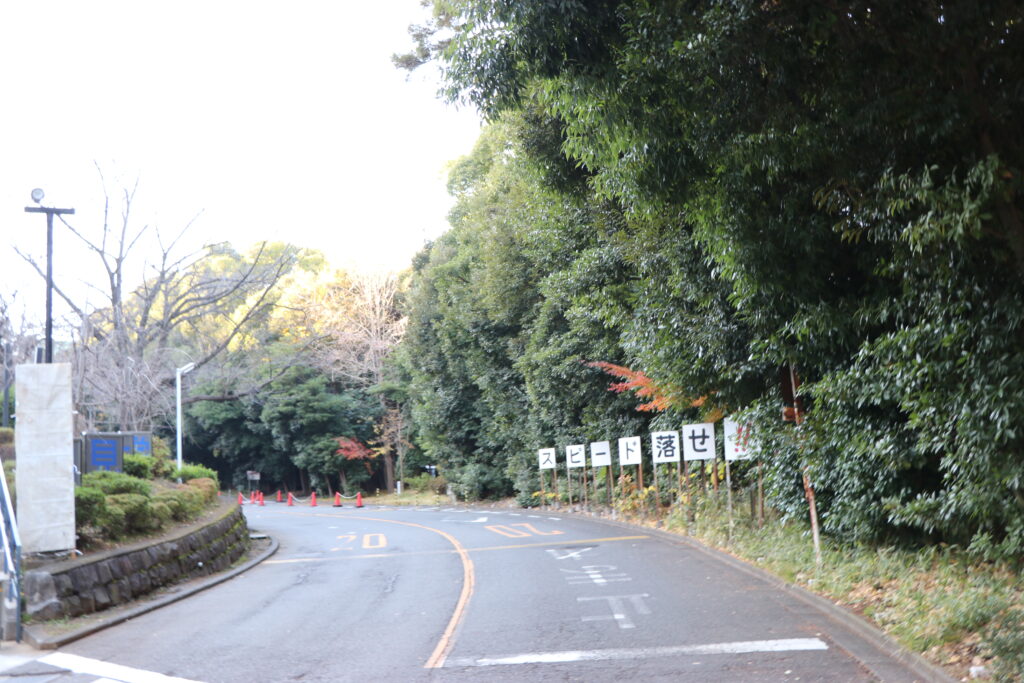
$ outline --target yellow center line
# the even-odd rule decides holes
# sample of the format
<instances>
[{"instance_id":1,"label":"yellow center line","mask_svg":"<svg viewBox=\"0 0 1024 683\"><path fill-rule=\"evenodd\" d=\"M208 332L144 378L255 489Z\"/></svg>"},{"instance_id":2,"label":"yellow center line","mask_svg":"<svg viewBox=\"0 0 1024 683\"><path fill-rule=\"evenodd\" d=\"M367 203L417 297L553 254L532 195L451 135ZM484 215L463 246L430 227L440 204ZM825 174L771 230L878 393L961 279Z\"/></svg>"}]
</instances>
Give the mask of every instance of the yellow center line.
<instances>
[{"instance_id":1,"label":"yellow center line","mask_svg":"<svg viewBox=\"0 0 1024 683\"><path fill-rule=\"evenodd\" d=\"M459 597L452 615L437 645L425 664L423 668L438 668L442 667L454 644L454 635L464 617L466 608L474 590L475 582L474 566L464 546L453 536L442 530L412 522L366 517L360 515L359 519L411 527L433 532L445 538L453 547L455 553L459 555L463 569L463 582Z\"/></svg>"},{"instance_id":2,"label":"yellow center line","mask_svg":"<svg viewBox=\"0 0 1024 683\"><path fill-rule=\"evenodd\" d=\"M475 588L475 569L467 549L452 535L442 530L413 522L367 517L359 515L356 519L406 526L433 532L445 538L453 547L455 551L439 551L446 554L453 552L459 555L463 570L463 582L459 597L452 615L433 652L423 666L430 669L441 668L453 647L455 634L465 615L467 606ZM595 539L574 540L562 539L545 542L488 547L473 549L472 552L572 545L628 540L635 540L649 538L645 535ZM350 558L332 558L343 559L393 557L401 555L438 554L438 551L407 553L381 553L370 555L361 555ZM296 562L320 561L316 558L297 558L293 560L266 561L266 563L282 564ZM312 513L312 516L337 517L323 513Z\"/></svg>"}]
</instances>

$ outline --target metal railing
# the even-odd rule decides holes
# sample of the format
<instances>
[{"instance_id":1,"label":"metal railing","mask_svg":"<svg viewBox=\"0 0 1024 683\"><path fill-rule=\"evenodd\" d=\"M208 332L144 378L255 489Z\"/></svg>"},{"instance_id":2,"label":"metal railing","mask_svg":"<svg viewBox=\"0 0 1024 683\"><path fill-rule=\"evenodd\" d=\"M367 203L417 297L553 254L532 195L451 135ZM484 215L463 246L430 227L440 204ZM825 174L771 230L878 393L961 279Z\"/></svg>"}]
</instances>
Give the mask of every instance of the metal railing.
<instances>
[{"instance_id":1,"label":"metal railing","mask_svg":"<svg viewBox=\"0 0 1024 683\"><path fill-rule=\"evenodd\" d=\"M22 550L22 546L17 526L11 497L4 474L0 470L0 494L2 494L2 503L0 507L3 517L3 522L0 526L0 540L3 546L2 578L6 584L3 599L4 622L1 626L6 627L10 614L14 615L15 640L20 643L22 636L21 603L21 589L20 585Z\"/></svg>"}]
</instances>

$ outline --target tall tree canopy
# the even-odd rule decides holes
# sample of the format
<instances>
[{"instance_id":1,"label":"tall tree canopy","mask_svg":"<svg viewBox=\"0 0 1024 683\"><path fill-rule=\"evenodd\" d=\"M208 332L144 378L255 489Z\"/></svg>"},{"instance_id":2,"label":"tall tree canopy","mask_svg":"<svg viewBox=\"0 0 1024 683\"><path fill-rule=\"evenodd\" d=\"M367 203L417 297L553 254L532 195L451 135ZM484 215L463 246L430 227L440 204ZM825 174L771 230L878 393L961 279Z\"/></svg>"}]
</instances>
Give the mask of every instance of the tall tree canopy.
<instances>
[{"instance_id":1,"label":"tall tree canopy","mask_svg":"<svg viewBox=\"0 0 1024 683\"><path fill-rule=\"evenodd\" d=\"M547 252L525 255L536 278L585 278L587 253L603 279L574 295L578 318L598 323L612 341L606 355L580 349L590 360L624 361L661 384L755 416L777 473L773 486L778 506L796 511L802 495L791 474L795 460L809 458L827 530L851 538L933 534L992 553L1020 553L1024 526L1024 232L1021 193L1024 117L1024 11L1018 2L943 3L654 1L459 0L435 3L436 31L420 28L418 51L403 62L440 61L449 98L471 101L496 122L514 114L529 122L513 152L532 159L538 172L526 184L550 192L548 204L577 207L577 224L527 198L517 206L518 226L504 220L500 202L491 208L509 243L549 239ZM792 363L799 369L809 410L802 450L779 420L778 372ZM476 268L464 236L442 240L431 259L446 251L452 283L433 279L432 311ZM543 296L515 326L533 330L557 296ZM555 264L560 257L574 261L567 271Z\"/></svg>"}]
</instances>

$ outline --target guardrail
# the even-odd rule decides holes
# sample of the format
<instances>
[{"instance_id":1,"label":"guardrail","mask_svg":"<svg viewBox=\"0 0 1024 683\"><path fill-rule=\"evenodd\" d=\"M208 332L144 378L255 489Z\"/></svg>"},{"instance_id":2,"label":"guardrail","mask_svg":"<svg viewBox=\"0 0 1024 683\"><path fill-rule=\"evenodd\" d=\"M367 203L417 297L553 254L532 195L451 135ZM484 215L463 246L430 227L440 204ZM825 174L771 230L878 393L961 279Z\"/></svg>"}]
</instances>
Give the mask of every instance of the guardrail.
<instances>
[{"instance_id":1,"label":"guardrail","mask_svg":"<svg viewBox=\"0 0 1024 683\"><path fill-rule=\"evenodd\" d=\"M2 579L5 583L3 611L4 615L3 636L7 636L6 630L9 615L14 615L15 641L20 642L22 638L21 599L20 583L21 573L22 546L13 507L12 500L5 477L0 471L0 494L2 498L0 505L3 521L0 525L0 541L3 547Z\"/></svg>"}]
</instances>

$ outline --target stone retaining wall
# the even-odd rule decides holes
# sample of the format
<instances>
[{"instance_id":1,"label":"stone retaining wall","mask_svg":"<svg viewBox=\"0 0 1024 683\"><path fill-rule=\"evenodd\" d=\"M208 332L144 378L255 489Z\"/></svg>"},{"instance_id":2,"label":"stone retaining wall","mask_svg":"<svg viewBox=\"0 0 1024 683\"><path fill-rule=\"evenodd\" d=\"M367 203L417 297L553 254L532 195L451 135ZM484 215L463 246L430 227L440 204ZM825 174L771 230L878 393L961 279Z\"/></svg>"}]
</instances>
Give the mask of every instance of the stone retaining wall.
<instances>
[{"instance_id":1,"label":"stone retaining wall","mask_svg":"<svg viewBox=\"0 0 1024 683\"><path fill-rule=\"evenodd\" d=\"M226 569L246 552L249 542L248 528L240 507L233 504L222 516L204 526L190 529L177 536L163 539L151 545L137 546L101 554L95 558L77 558L24 572L25 617L41 620L76 617L128 602L164 586Z\"/></svg>"}]
</instances>

